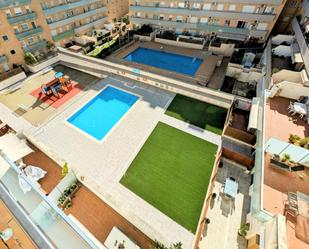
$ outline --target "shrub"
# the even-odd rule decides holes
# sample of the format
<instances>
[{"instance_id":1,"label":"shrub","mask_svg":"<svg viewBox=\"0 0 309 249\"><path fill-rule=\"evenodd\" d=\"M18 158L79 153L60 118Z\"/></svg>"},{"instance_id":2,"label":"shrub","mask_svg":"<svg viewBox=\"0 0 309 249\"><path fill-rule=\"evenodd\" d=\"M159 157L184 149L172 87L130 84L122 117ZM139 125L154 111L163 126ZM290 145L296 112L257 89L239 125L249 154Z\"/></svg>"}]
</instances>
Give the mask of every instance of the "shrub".
<instances>
[{"instance_id":1,"label":"shrub","mask_svg":"<svg viewBox=\"0 0 309 249\"><path fill-rule=\"evenodd\" d=\"M296 142L300 142L298 141L302 139L297 135L291 134L289 136L289 142L293 144L298 143Z\"/></svg>"},{"instance_id":2,"label":"shrub","mask_svg":"<svg viewBox=\"0 0 309 249\"><path fill-rule=\"evenodd\" d=\"M304 138L299 141L299 145L303 147L305 147L308 143L309 145L309 137L305 137L307 138Z\"/></svg>"},{"instance_id":3,"label":"shrub","mask_svg":"<svg viewBox=\"0 0 309 249\"><path fill-rule=\"evenodd\" d=\"M62 178L66 176L68 174L68 170L69 171L67 162L65 162L64 166L62 168L61 174Z\"/></svg>"},{"instance_id":4,"label":"shrub","mask_svg":"<svg viewBox=\"0 0 309 249\"><path fill-rule=\"evenodd\" d=\"M289 162L291 160L291 156L288 154L283 154L283 156L281 160L283 162Z\"/></svg>"},{"instance_id":5,"label":"shrub","mask_svg":"<svg viewBox=\"0 0 309 249\"><path fill-rule=\"evenodd\" d=\"M247 232L250 228L250 223L246 223L242 224L238 232L238 233L240 236L245 237L247 234Z\"/></svg>"},{"instance_id":6,"label":"shrub","mask_svg":"<svg viewBox=\"0 0 309 249\"><path fill-rule=\"evenodd\" d=\"M26 54L25 52L24 59L26 63L26 64L31 65L36 63L37 61L37 60L34 55L30 52L27 52Z\"/></svg>"}]
</instances>

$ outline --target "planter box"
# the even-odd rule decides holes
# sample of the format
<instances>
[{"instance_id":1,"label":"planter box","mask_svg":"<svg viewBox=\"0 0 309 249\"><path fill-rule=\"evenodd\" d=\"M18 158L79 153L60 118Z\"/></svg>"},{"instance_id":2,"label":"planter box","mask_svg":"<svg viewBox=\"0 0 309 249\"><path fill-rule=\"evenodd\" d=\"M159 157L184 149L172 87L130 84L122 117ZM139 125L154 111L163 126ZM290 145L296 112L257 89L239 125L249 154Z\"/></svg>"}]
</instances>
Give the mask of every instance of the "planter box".
<instances>
[{"instance_id":1,"label":"planter box","mask_svg":"<svg viewBox=\"0 0 309 249\"><path fill-rule=\"evenodd\" d=\"M54 56L45 60L46 61L38 62L37 64L31 65L26 65L27 68L30 72L35 73L58 62L59 60L59 56L57 55L55 56Z\"/></svg>"},{"instance_id":2,"label":"planter box","mask_svg":"<svg viewBox=\"0 0 309 249\"><path fill-rule=\"evenodd\" d=\"M80 184L78 183L76 183L76 188L70 193L71 194L67 196L65 200L61 205L59 202L58 206L62 209L65 209L66 206L71 199L72 201L72 197L73 198L75 194L78 190L80 188Z\"/></svg>"}]
</instances>

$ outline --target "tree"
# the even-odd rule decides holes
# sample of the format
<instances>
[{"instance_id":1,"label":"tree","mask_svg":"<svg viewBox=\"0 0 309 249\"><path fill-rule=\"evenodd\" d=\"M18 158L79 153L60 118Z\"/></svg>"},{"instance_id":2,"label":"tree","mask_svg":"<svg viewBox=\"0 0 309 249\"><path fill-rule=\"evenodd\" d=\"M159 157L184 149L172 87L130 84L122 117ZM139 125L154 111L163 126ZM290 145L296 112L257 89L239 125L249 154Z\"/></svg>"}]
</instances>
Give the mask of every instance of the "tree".
<instances>
[{"instance_id":1,"label":"tree","mask_svg":"<svg viewBox=\"0 0 309 249\"><path fill-rule=\"evenodd\" d=\"M174 244L169 247L169 248L167 247L162 243L158 241L155 241L151 247L151 249L182 249L182 243L180 242Z\"/></svg>"},{"instance_id":2,"label":"tree","mask_svg":"<svg viewBox=\"0 0 309 249\"><path fill-rule=\"evenodd\" d=\"M25 52L24 59L26 63L26 64L31 65L36 63L37 61L37 60L34 55L30 52L27 52L26 54Z\"/></svg>"}]
</instances>

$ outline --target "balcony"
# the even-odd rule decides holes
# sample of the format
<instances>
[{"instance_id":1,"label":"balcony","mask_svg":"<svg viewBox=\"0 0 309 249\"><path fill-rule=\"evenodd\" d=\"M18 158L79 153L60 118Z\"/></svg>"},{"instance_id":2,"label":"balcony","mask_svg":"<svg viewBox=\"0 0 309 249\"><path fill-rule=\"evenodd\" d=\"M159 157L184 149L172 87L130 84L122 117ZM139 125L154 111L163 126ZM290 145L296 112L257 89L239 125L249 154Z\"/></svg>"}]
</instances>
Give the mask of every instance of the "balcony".
<instances>
[{"instance_id":1,"label":"balcony","mask_svg":"<svg viewBox=\"0 0 309 249\"><path fill-rule=\"evenodd\" d=\"M47 44L47 41L45 40L41 40L39 41L34 43L30 45L28 45L25 47L23 47L24 52L30 52L34 53L36 51L41 49L46 48Z\"/></svg>"},{"instance_id":2,"label":"balcony","mask_svg":"<svg viewBox=\"0 0 309 249\"><path fill-rule=\"evenodd\" d=\"M108 17L103 17L97 20L94 20L91 22L80 26L75 28L74 31L77 33L82 32L89 29L93 28L98 25L103 25L108 19Z\"/></svg>"},{"instance_id":3,"label":"balcony","mask_svg":"<svg viewBox=\"0 0 309 249\"><path fill-rule=\"evenodd\" d=\"M0 8L2 8L13 7L17 5L30 4L31 0L16 0L12 1L8 0L10 1L6 0L1 0L0 3Z\"/></svg>"},{"instance_id":4,"label":"balcony","mask_svg":"<svg viewBox=\"0 0 309 249\"><path fill-rule=\"evenodd\" d=\"M61 27L68 24L72 23L72 22L87 18L88 17L90 17L96 14L102 13L103 12L107 12L107 7L103 6L105 7L98 7L100 8L90 10L86 12L71 16L68 17L64 19L48 24L51 29L54 29L58 27Z\"/></svg>"},{"instance_id":5,"label":"balcony","mask_svg":"<svg viewBox=\"0 0 309 249\"><path fill-rule=\"evenodd\" d=\"M235 19L236 16L238 20L255 21L271 22L275 19L275 15L271 14L266 14L246 13L242 12L224 11L202 10L198 9L178 8L162 7L140 6L130 6L129 9L130 11L139 12L145 12L150 13L148 12L163 14L169 14L189 16L189 15L199 17L225 18L226 19Z\"/></svg>"},{"instance_id":6,"label":"balcony","mask_svg":"<svg viewBox=\"0 0 309 249\"><path fill-rule=\"evenodd\" d=\"M300 50L307 72L309 72L309 52L308 43L305 38L304 34L300 25L298 21L295 16L292 22L292 28L295 34L295 37L299 46Z\"/></svg>"},{"instance_id":7,"label":"balcony","mask_svg":"<svg viewBox=\"0 0 309 249\"><path fill-rule=\"evenodd\" d=\"M37 28L30 29L22 32L16 33L15 34L18 40L21 40L27 37L35 35L43 32L43 29L40 27L35 27Z\"/></svg>"},{"instance_id":8,"label":"balcony","mask_svg":"<svg viewBox=\"0 0 309 249\"><path fill-rule=\"evenodd\" d=\"M53 35L53 39L56 43L57 42L68 37L72 37L74 34L74 30L72 29L67 31L66 31L54 36Z\"/></svg>"},{"instance_id":9,"label":"balcony","mask_svg":"<svg viewBox=\"0 0 309 249\"><path fill-rule=\"evenodd\" d=\"M0 64L3 64L7 62L7 57L4 55L0 55Z\"/></svg>"},{"instance_id":10,"label":"balcony","mask_svg":"<svg viewBox=\"0 0 309 249\"><path fill-rule=\"evenodd\" d=\"M11 17L8 17L8 22L11 24L16 24L21 22L25 22L27 20L33 20L37 18L37 16L35 12L30 12L32 13L28 13L23 15Z\"/></svg>"},{"instance_id":11,"label":"balcony","mask_svg":"<svg viewBox=\"0 0 309 249\"><path fill-rule=\"evenodd\" d=\"M44 14L47 15L55 14L61 11L65 11L80 7L92 4L98 2L98 0L82 0L71 3L67 3L51 7L43 6L42 7Z\"/></svg>"}]
</instances>

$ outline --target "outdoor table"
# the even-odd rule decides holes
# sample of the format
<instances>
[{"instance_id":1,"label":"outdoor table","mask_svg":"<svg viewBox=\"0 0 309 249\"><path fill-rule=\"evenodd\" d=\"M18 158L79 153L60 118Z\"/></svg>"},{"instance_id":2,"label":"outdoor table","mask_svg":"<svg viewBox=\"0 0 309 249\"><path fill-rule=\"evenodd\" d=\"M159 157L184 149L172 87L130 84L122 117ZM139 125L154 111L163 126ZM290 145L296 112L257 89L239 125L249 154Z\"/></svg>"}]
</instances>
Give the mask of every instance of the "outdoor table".
<instances>
[{"instance_id":1,"label":"outdoor table","mask_svg":"<svg viewBox=\"0 0 309 249\"><path fill-rule=\"evenodd\" d=\"M296 102L293 104L294 110L295 112L299 114L307 115L307 105L302 103Z\"/></svg>"},{"instance_id":2,"label":"outdoor table","mask_svg":"<svg viewBox=\"0 0 309 249\"><path fill-rule=\"evenodd\" d=\"M116 227L113 227L112 231L110 233L104 243L105 246L109 249L117 249L121 248L121 243L123 243L125 247L125 249L139 249L141 248L137 245L121 231Z\"/></svg>"},{"instance_id":3,"label":"outdoor table","mask_svg":"<svg viewBox=\"0 0 309 249\"><path fill-rule=\"evenodd\" d=\"M298 211L299 215L301 215L306 218L309 219L309 195L307 195L301 192L297 192L297 199Z\"/></svg>"},{"instance_id":4,"label":"outdoor table","mask_svg":"<svg viewBox=\"0 0 309 249\"><path fill-rule=\"evenodd\" d=\"M224 188L224 193L229 196L233 198L235 198L237 194L238 190L238 184L237 182L232 180L228 178L227 177Z\"/></svg>"}]
</instances>

